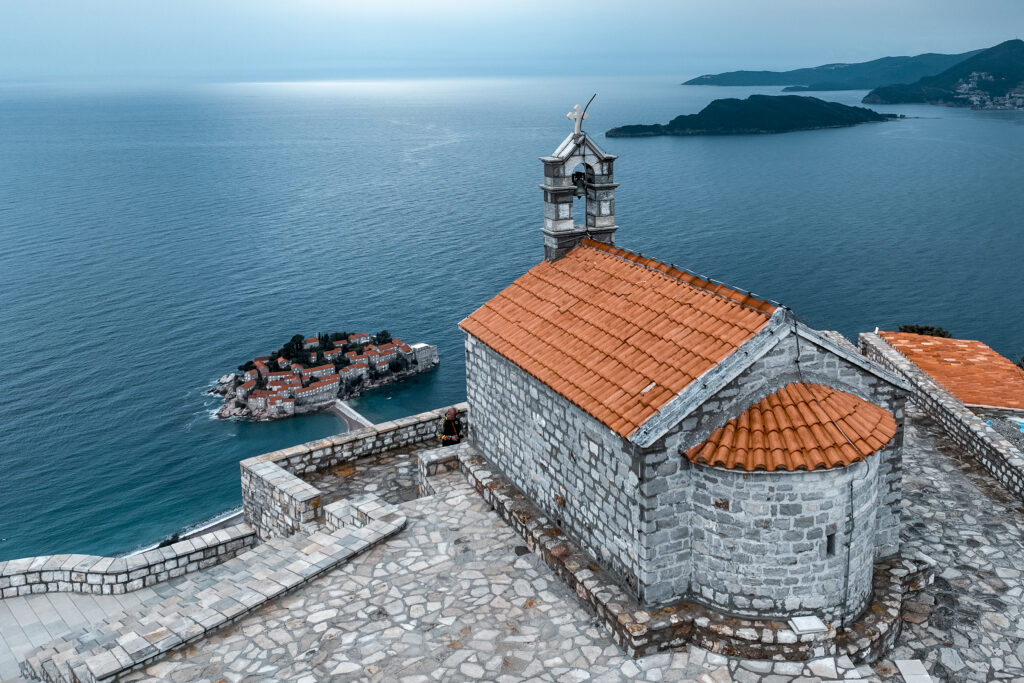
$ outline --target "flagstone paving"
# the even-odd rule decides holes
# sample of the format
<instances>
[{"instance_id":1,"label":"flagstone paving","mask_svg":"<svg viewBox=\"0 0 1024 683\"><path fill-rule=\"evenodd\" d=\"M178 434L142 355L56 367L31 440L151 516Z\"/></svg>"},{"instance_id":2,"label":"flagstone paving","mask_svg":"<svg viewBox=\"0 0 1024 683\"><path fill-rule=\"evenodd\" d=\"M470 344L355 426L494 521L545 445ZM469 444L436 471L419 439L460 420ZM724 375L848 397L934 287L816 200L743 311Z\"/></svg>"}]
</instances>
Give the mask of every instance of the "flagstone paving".
<instances>
[{"instance_id":1,"label":"flagstone paving","mask_svg":"<svg viewBox=\"0 0 1024 683\"><path fill-rule=\"evenodd\" d=\"M322 492L321 500L324 505L334 501L366 493L373 493L386 502L396 504L417 499L420 495L420 487L417 458L410 447L391 451L383 455L371 458L365 458L307 475L302 475L303 479Z\"/></svg>"},{"instance_id":2,"label":"flagstone paving","mask_svg":"<svg viewBox=\"0 0 1024 683\"><path fill-rule=\"evenodd\" d=\"M910 406L910 424L903 480L905 499L902 534L905 548L919 550L937 561L935 583L910 600L902 634L887 660L875 669L889 668L889 661L920 658L934 679L959 682L1005 680L1024 682L1024 504L994 482L991 476L969 456L962 455L936 424Z\"/></svg>"},{"instance_id":3,"label":"flagstone paving","mask_svg":"<svg viewBox=\"0 0 1024 683\"><path fill-rule=\"evenodd\" d=\"M913 597L897 647L872 670L829 658L810 663L775 663L730 659L695 648L633 660L621 654L597 620L472 490L458 471L431 478L436 495L401 504L409 526L395 537L201 641L173 652L145 669L128 675L127 680L213 681L272 680L309 682L331 680L417 681L467 679L502 681L625 680L773 683L845 680L901 681L894 661L920 659L935 681L1024 681L1024 598L1021 577L1024 570L1024 508L970 459L962 457L930 420L911 407L906 441L904 539L907 550L919 550L939 561L936 583Z\"/></svg>"},{"instance_id":4,"label":"flagstone paving","mask_svg":"<svg viewBox=\"0 0 1024 683\"><path fill-rule=\"evenodd\" d=\"M41 594L0 600L0 681L18 676L19 663L31 650L73 630L97 623L111 615L157 599L157 593L151 588L145 588L120 595L96 595L63 593Z\"/></svg>"}]
</instances>

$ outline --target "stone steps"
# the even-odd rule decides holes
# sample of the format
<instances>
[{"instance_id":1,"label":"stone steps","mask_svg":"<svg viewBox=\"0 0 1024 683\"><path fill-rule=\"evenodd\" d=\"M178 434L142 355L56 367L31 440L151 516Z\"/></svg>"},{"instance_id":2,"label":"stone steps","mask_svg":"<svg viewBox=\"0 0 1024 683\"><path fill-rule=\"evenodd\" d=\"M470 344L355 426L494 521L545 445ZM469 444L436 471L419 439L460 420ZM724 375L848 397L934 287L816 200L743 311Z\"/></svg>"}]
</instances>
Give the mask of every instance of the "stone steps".
<instances>
[{"instance_id":1,"label":"stone steps","mask_svg":"<svg viewBox=\"0 0 1024 683\"><path fill-rule=\"evenodd\" d=\"M359 514L347 515L344 524L329 530L304 531L285 538L272 539L225 562L172 585L154 586L159 596L148 603L52 641L29 653L20 666L23 676L43 681L82 682L106 681L152 662L172 649L198 640L264 605L275 598L312 580L403 529L407 520L397 509L374 498L369 497L346 503Z\"/></svg>"}]
</instances>

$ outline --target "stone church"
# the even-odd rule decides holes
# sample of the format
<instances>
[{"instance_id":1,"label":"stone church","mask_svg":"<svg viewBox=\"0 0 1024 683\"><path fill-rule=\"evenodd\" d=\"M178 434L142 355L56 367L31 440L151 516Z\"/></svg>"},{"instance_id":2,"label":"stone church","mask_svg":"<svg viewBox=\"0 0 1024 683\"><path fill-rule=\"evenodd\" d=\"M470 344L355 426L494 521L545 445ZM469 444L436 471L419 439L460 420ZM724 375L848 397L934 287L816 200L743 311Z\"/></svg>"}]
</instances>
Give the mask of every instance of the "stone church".
<instances>
[{"instance_id":1,"label":"stone church","mask_svg":"<svg viewBox=\"0 0 1024 683\"><path fill-rule=\"evenodd\" d=\"M905 381L862 356L840 335L809 329L784 306L616 246L614 155L606 154L581 127L582 116L577 107L574 130L543 163L544 259L460 323L466 335L467 393L473 446L644 604L654 607L688 599L732 615L766 618L816 615L836 626L851 622L870 600L873 563L898 552ZM572 216L575 198L585 200L585 220Z\"/></svg>"}]
</instances>

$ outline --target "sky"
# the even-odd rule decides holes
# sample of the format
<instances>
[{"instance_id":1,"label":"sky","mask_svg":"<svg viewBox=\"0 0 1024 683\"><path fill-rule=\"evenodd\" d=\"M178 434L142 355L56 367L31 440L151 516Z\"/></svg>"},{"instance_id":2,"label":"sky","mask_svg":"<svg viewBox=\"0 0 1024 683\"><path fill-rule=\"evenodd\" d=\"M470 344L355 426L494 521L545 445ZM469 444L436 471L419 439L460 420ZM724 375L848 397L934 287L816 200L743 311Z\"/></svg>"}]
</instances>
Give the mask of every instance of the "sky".
<instances>
[{"instance_id":1,"label":"sky","mask_svg":"<svg viewBox=\"0 0 1024 683\"><path fill-rule=\"evenodd\" d=\"M521 75L676 75L684 77L741 68L778 70L923 52L964 52L1024 36L1024 0L589 0L569 3L550 0L121 0L0 0L0 82L162 80L279 80Z\"/></svg>"}]
</instances>

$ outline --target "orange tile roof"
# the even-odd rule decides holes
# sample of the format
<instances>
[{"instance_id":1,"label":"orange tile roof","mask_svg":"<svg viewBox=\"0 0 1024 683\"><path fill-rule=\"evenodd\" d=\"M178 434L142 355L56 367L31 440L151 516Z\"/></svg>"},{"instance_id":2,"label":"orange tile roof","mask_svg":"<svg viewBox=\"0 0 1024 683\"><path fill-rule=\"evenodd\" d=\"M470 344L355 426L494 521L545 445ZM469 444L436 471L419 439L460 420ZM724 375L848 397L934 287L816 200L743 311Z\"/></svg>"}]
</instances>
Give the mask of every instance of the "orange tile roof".
<instances>
[{"instance_id":1,"label":"orange tile roof","mask_svg":"<svg viewBox=\"0 0 1024 683\"><path fill-rule=\"evenodd\" d=\"M1024 371L1009 360L980 341L955 339L896 332L879 332L880 336L965 404L997 407L1024 410Z\"/></svg>"},{"instance_id":2,"label":"orange tile roof","mask_svg":"<svg viewBox=\"0 0 1024 683\"><path fill-rule=\"evenodd\" d=\"M304 374L310 374L318 372L322 372L326 370L334 370L334 364L323 364L318 366L306 368L302 369Z\"/></svg>"},{"instance_id":3,"label":"orange tile roof","mask_svg":"<svg viewBox=\"0 0 1024 683\"><path fill-rule=\"evenodd\" d=\"M890 441L896 432L896 422L888 411L851 394L820 384L791 383L752 406L711 434L706 441L687 450L685 456L693 462L730 469L779 471L810 470L845 466L863 459L877 451Z\"/></svg>"},{"instance_id":4,"label":"orange tile roof","mask_svg":"<svg viewBox=\"0 0 1024 683\"><path fill-rule=\"evenodd\" d=\"M628 251L587 239L559 260L538 264L460 323L460 327L622 436L628 436L703 373L717 365L764 326L775 309L770 303Z\"/></svg>"}]
</instances>

